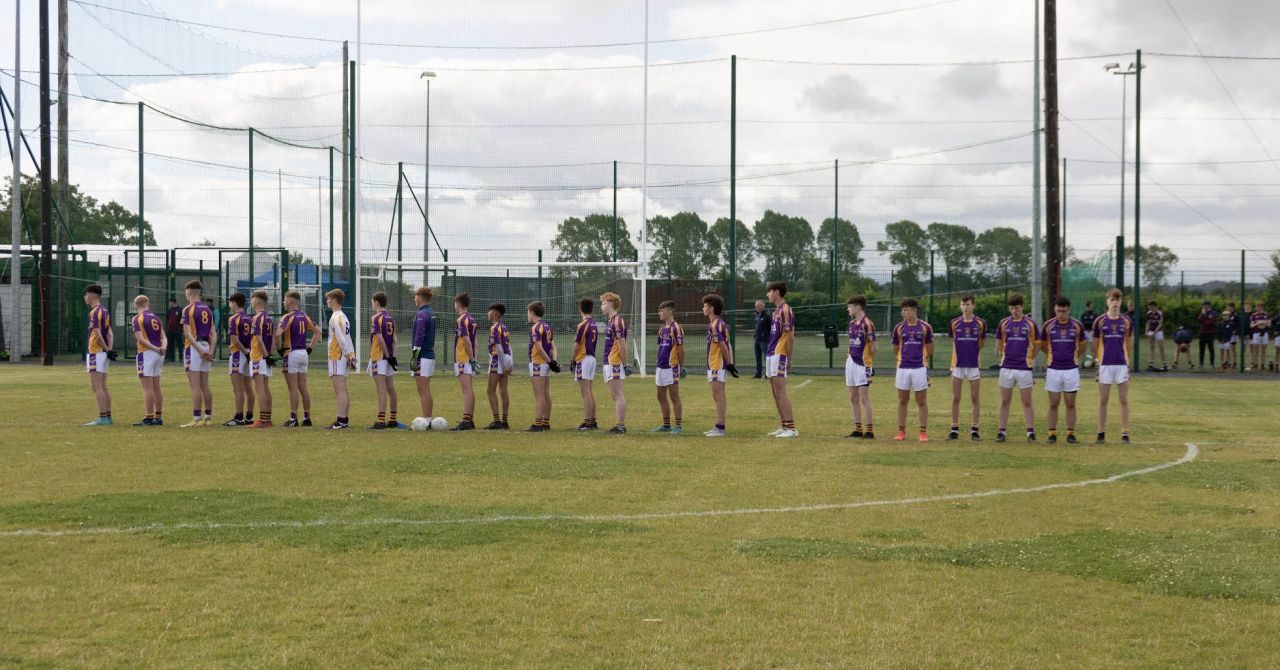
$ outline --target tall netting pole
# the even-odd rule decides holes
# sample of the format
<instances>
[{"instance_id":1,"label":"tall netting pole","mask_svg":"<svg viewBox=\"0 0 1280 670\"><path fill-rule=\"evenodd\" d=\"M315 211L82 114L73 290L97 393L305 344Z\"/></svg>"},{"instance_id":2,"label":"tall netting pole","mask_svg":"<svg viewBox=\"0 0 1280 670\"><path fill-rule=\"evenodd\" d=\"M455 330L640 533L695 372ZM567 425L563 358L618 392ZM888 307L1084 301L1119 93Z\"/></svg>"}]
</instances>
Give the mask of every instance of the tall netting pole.
<instances>
[{"instance_id":1,"label":"tall netting pole","mask_svg":"<svg viewBox=\"0 0 1280 670\"><path fill-rule=\"evenodd\" d=\"M11 339L10 354L10 363L19 363L24 352L22 345L23 340L21 286L22 265L21 258L21 222L22 208L11 204L21 202L21 152L18 145L22 142L21 125L21 27L21 2L15 2L15 42L14 51L15 55L14 76L15 85L12 116L14 121L13 140L11 153L12 165L11 200L10 297L9 312L12 316L10 330Z\"/></svg>"}]
</instances>

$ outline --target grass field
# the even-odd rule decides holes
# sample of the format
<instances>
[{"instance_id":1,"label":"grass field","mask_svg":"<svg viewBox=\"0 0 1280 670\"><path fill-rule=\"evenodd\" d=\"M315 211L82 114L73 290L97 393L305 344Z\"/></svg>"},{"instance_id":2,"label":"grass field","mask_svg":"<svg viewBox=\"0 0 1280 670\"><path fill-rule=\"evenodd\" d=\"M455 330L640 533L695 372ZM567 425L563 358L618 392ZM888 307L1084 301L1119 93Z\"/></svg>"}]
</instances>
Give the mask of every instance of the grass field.
<instances>
[{"instance_id":1,"label":"grass field","mask_svg":"<svg viewBox=\"0 0 1280 670\"><path fill-rule=\"evenodd\" d=\"M792 380L801 440L763 438L776 424L765 382L742 378L730 384L730 438L701 438L712 417L709 392L696 377L685 382L687 436L671 437L641 433L659 420L649 380L629 380L633 434L620 438L570 432L581 416L574 387L563 375L553 380L555 432L541 435L289 430L130 428L142 408L136 380L123 365L111 375L117 427L80 428L94 413L85 375L71 364L52 368L0 366L0 664L21 667L425 666L686 667L1275 667L1280 664L1280 481L1275 419L1280 390L1272 379L1138 378L1134 388L1134 446L993 444L996 386L985 380L984 442L890 443L893 407L888 379L874 384L879 441L850 442L847 395L840 377ZM741 510L905 499L1092 480L1176 460L1188 453L1187 442L1199 445L1198 459L1109 483L1028 493L827 510L662 517L660 513ZM165 374L168 420L179 424L189 400L181 374L171 367ZM453 380L436 378L437 410L455 421L461 410ZM946 430L949 394L935 379L933 433L936 441ZM371 422L371 383L354 377L356 422ZM530 423L527 379L516 378L512 424ZM324 376L312 374L318 420L332 420L332 402ZM1081 394L1083 435L1096 427L1096 388L1088 381ZM217 418L231 410L225 377L216 374ZM403 416L415 415L410 379L400 377ZM277 417L284 407L284 385L276 379Z\"/></svg>"}]
</instances>

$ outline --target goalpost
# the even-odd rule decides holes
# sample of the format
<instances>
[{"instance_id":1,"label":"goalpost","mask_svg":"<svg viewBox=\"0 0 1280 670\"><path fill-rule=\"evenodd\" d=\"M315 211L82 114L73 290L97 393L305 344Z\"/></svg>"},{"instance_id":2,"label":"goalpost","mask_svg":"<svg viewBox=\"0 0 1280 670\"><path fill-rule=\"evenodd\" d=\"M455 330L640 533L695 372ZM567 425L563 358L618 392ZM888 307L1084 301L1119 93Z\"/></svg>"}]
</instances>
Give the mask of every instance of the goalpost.
<instances>
[{"instance_id":1,"label":"goalpost","mask_svg":"<svg viewBox=\"0 0 1280 670\"><path fill-rule=\"evenodd\" d=\"M434 294L432 305L437 320L435 348L437 361L452 362L454 338L453 296L466 291L471 297L470 310L477 322L477 350L483 351L487 341L487 307L498 301L506 306L504 321L512 334L511 345L518 362L524 352L522 335L528 331L525 308L530 301L541 300L547 309L544 318L552 327L561 362L567 363L572 347L572 337L580 320L579 301L585 297L596 303L595 310L601 348L606 331L600 317L599 296L607 291L618 294L622 302L621 314L627 325L628 361L642 377L646 374L647 338L647 282L640 262L510 261L501 260L417 261L363 261L358 262L352 330L357 356L361 358L373 293L384 292L399 335L397 357L408 361L416 308L412 294L428 277Z\"/></svg>"}]
</instances>

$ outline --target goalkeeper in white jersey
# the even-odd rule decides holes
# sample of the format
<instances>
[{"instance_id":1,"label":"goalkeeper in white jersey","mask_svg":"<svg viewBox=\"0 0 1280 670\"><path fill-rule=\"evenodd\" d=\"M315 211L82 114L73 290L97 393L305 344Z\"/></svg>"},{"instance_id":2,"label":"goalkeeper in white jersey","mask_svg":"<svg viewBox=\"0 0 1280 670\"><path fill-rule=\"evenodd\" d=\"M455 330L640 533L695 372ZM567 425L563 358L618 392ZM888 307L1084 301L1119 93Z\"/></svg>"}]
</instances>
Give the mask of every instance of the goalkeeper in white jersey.
<instances>
[{"instance_id":1,"label":"goalkeeper in white jersey","mask_svg":"<svg viewBox=\"0 0 1280 670\"><path fill-rule=\"evenodd\" d=\"M348 429L350 399L347 387L347 377L350 371L359 369L350 332L350 323L342 308L346 293L341 289L336 288L326 293L326 302L331 312L327 347L328 372L336 396L337 416L330 429Z\"/></svg>"}]
</instances>

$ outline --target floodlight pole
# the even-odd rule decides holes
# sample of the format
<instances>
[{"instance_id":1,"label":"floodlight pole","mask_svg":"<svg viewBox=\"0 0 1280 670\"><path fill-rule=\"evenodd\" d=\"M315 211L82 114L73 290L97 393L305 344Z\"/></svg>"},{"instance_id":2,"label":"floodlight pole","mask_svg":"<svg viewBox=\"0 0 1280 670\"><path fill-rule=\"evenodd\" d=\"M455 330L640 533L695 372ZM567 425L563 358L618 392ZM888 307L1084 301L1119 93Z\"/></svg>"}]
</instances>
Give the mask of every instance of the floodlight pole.
<instances>
[{"instance_id":1,"label":"floodlight pole","mask_svg":"<svg viewBox=\"0 0 1280 670\"><path fill-rule=\"evenodd\" d=\"M1035 28L1033 32L1034 50L1033 85L1033 134L1032 249L1030 287L1031 293L1031 314L1034 319L1041 320L1041 289L1043 277L1041 275L1041 218L1042 202L1041 198L1042 180L1041 150L1042 144L1041 109L1040 30L1040 0L1035 1Z\"/></svg>"},{"instance_id":2,"label":"floodlight pole","mask_svg":"<svg viewBox=\"0 0 1280 670\"><path fill-rule=\"evenodd\" d=\"M49 167L52 163L52 144L50 110L51 103L50 96L49 34L50 30L49 0L39 0L39 57L40 117L41 244L39 267L39 294L42 307L40 317L42 364L52 365L52 336L48 317L53 307L49 296L52 253L52 187ZM17 200L10 207L20 208L22 200ZM15 78L15 89L21 85Z\"/></svg>"},{"instance_id":3,"label":"floodlight pole","mask_svg":"<svg viewBox=\"0 0 1280 670\"><path fill-rule=\"evenodd\" d=\"M729 240L728 259L729 265L727 299L730 312L729 326L730 348L736 351L736 328L738 301L736 280L737 276L736 193L736 54L731 56L730 127L730 143Z\"/></svg>"},{"instance_id":4,"label":"floodlight pole","mask_svg":"<svg viewBox=\"0 0 1280 670\"><path fill-rule=\"evenodd\" d=\"M11 228L10 271L10 313L13 317L13 325L10 329L12 343L10 347L10 362L14 364L20 363L22 354L21 285L21 234L22 208L11 203L21 203L21 153L17 148L23 141L21 127L21 85L16 83L21 81L21 1L15 2L15 55L14 76L15 84L13 106L13 137L10 221Z\"/></svg>"},{"instance_id":5,"label":"floodlight pole","mask_svg":"<svg viewBox=\"0 0 1280 670\"><path fill-rule=\"evenodd\" d=\"M1133 363L1135 372L1140 369L1140 339L1137 334L1143 333L1143 319L1145 315L1141 301L1141 278L1140 261L1141 257L1140 236L1140 175L1141 153L1141 94L1142 50L1138 48L1136 52L1135 93L1135 168L1134 191L1134 212L1135 240L1134 259L1135 266L1134 279L1134 304L1135 318L1134 359Z\"/></svg>"}]
</instances>

